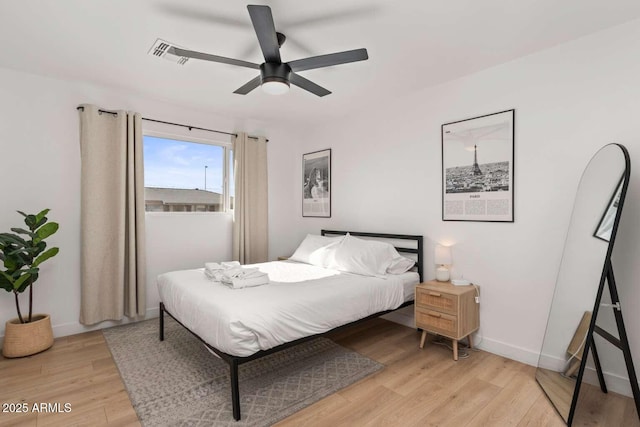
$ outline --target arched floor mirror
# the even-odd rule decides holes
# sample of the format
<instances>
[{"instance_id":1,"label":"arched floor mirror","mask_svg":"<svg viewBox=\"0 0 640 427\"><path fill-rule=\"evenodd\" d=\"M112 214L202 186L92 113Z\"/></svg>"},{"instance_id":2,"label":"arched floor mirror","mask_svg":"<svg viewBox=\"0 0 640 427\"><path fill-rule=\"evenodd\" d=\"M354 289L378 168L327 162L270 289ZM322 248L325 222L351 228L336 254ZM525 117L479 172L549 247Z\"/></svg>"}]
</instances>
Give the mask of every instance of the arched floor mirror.
<instances>
[{"instance_id":1,"label":"arched floor mirror","mask_svg":"<svg viewBox=\"0 0 640 427\"><path fill-rule=\"evenodd\" d=\"M599 387L602 392L608 393L594 338L595 333L623 352L636 410L634 416L640 414L640 392L630 351L611 262L611 256L627 190L630 173L630 160L626 147L616 144L609 144L600 149L593 157L584 171L577 191L562 258L557 278L555 291L536 373L536 379L565 422L570 426L575 419L578 400L582 389ZM617 330L608 332L597 325L598 312L605 309L614 310ZM595 385L583 383L586 370L595 371L597 380ZM612 304L602 304L603 292L609 292Z\"/></svg>"}]
</instances>

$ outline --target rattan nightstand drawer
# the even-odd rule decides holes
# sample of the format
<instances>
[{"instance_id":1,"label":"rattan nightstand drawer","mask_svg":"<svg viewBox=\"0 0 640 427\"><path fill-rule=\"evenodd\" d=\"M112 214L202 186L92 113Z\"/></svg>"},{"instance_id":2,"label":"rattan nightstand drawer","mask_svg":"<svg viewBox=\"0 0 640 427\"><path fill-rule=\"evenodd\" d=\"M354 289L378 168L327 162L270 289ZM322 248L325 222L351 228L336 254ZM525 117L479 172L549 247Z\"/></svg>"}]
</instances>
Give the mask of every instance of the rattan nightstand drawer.
<instances>
[{"instance_id":1,"label":"rattan nightstand drawer","mask_svg":"<svg viewBox=\"0 0 640 427\"><path fill-rule=\"evenodd\" d=\"M415 314L416 316L416 325L417 327L433 333L437 333L444 336L455 338L457 334L457 317L439 312L421 308L416 308Z\"/></svg>"},{"instance_id":2,"label":"rattan nightstand drawer","mask_svg":"<svg viewBox=\"0 0 640 427\"><path fill-rule=\"evenodd\" d=\"M440 312L456 315L458 311L458 299L457 295L454 295L432 290L418 288L417 293L416 304L422 308L433 309Z\"/></svg>"}]
</instances>

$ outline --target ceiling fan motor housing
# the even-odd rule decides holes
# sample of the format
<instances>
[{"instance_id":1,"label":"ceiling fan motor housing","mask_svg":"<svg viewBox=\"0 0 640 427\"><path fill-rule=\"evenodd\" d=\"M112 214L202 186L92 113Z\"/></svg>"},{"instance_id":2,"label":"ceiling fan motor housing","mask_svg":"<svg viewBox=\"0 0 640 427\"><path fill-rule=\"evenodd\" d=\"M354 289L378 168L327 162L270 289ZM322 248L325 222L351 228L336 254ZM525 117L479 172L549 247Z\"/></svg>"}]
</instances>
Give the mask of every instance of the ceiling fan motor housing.
<instances>
[{"instance_id":1,"label":"ceiling fan motor housing","mask_svg":"<svg viewBox=\"0 0 640 427\"><path fill-rule=\"evenodd\" d=\"M285 63L267 63L260 64L261 82L263 84L269 82L278 82L283 83L289 86L289 80L291 73L291 69L289 65Z\"/></svg>"}]
</instances>

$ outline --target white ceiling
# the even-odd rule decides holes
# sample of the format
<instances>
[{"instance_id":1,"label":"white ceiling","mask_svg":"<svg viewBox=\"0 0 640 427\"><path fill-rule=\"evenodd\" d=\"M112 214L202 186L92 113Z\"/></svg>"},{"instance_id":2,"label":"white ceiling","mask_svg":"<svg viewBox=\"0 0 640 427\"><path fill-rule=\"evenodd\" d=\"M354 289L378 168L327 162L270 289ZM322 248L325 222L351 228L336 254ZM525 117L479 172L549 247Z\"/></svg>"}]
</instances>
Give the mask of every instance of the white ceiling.
<instances>
[{"instance_id":1,"label":"white ceiling","mask_svg":"<svg viewBox=\"0 0 640 427\"><path fill-rule=\"evenodd\" d=\"M231 93L258 74L256 70L191 59L184 67L146 54L157 37L185 48L259 63L263 62L245 3L235 0L204 1L200 0L0 0L0 39L2 43L0 66L54 77L84 81L120 88L174 103L238 117L266 120L291 120L304 123L316 123L343 116L375 103L381 103L418 89L447 81L640 17L640 3L636 0L353 0L324 0L320 1L280 0L253 3L271 5L277 30L289 37L281 51L283 61L365 47L371 58L367 61L301 72L303 76L332 91L331 95L321 98L294 87L287 95L269 96L258 89L245 96Z\"/></svg>"}]
</instances>

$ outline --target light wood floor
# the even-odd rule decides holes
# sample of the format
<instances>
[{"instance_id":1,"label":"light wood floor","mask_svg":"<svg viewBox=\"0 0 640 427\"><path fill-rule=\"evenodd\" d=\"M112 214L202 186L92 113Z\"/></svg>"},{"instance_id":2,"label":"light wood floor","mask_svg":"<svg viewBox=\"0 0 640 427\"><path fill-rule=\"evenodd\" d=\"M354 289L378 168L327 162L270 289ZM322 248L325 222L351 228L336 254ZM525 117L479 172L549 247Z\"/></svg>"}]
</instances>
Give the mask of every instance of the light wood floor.
<instances>
[{"instance_id":1,"label":"light wood floor","mask_svg":"<svg viewBox=\"0 0 640 427\"><path fill-rule=\"evenodd\" d=\"M306 426L560 426L564 424L535 382L533 367L484 352L471 352L470 357L454 362L448 349L428 343L423 350L418 349L419 335L415 330L381 319L376 319L333 335L335 342L385 364L385 369L306 408L279 423L277 427ZM0 403L71 403L70 413L42 413L12 414L0 412L0 426L133 426L139 424L115 365L101 333L97 331L58 339L53 348L41 354L21 359L0 359ZM581 402L581 414L573 425L640 426L632 400L615 394L604 395L594 388L587 389L585 402Z\"/></svg>"},{"instance_id":2,"label":"light wood floor","mask_svg":"<svg viewBox=\"0 0 640 427\"><path fill-rule=\"evenodd\" d=\"M139 425L136 414L132 407L118 371L101 332L96 331L87 333L56 339L53 347L45 352L30 357L17 359L5 359L0 356L0 405L14 403L27 403L30 411L35 403L61 403L64 409L65 402L71 404L71 411L67 413L45 413L41 412L15 413L3 413L0 407L0 426L99 426L103 425L118 426Z\"/></svg>"}]
</instances>

